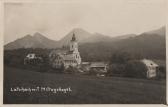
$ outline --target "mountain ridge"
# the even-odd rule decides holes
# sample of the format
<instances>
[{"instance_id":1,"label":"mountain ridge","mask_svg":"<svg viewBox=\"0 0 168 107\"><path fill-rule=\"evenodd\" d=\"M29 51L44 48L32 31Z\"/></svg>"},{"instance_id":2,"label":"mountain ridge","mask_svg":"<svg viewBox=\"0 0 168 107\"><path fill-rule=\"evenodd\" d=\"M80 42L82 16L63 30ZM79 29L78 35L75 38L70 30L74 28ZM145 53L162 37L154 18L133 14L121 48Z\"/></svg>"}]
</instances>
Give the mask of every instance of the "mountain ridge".
<instances>
[{"instance_id":1,"label":"mountain ridge","mask_svg":"<svg viewBox=\"0 0 168 107\"><path fill-rule=\"evenodd\" d=\"M29 34L25 36L7 44L4 47L5 50L9 50L21 48L60 48L64 45L68 45L70 41L73 34L75 34L77 39L80 45L81 44L91 43L108 42L116 42L120 41L129 40L131 38L133 38L144 35L152 35L165 36L165 33L166 29L164 26L158 29L152 30L148 32L145 32L139 35L133 34L128 34L115 37L111 37L107 35L105 35L98 33L93 33L93 34L86 31L80 28L76 28L72 30L68 33L61 39L58 41L53 40L49 39L45 36L42 34L38 32L34 33L33 35L29 35Z\"/></svg>"}]
</instances>

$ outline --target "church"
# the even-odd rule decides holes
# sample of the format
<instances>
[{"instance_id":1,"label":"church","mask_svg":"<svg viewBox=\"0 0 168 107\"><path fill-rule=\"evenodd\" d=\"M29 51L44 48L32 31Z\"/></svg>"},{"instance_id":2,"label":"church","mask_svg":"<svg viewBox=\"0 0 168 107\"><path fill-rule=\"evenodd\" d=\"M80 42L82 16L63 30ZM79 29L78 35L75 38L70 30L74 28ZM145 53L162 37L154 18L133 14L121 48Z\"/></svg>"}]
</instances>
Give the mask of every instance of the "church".
<instances>
[{"instance_id":1,"label":"church","mask_svg":"<svg viewBox=\"0 0 168 107\"><path fill-rule=\"evenodd\" d=\"M66 69L67 68L70 66L77 67L81 64L81 59L80 54L78 50L78 45L77 40L74 33L73 32L72 39L71 38L70 43L68 49L66 48L58 49L60 50L55 50L51 51L51 53L49 55L49 59L50 65L53 67L51 68L60 69L63 67Z\"/></svg>"}]
</instances>

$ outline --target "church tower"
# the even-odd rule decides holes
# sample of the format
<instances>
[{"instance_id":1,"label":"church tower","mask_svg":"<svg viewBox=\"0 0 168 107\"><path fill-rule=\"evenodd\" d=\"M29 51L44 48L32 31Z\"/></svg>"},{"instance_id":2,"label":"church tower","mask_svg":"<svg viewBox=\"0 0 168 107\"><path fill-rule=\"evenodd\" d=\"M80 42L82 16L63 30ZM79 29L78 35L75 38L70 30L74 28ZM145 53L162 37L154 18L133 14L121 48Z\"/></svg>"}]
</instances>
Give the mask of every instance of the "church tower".
<instances>
[{"instance_id":1,"label":"church tower","mask_svg":"<svg viewBox=\"0 0 168 107\"><path fill-rule=\"evenodd\" d=\"M78 45L77 40L74 33L73 32L72 40L71 38L70 45L70 50L72 53L72 55L74 59L77 63L77 65L80 65L81 63L81 59L80 54L78 50Z\"/></svg>"},{"instance_id":2,"label":"church tower","mask_svg":"<svg viewBox=\"0 0 168 107\"><path fill-rule=\"evenodd\" d=\"M78 45L74 32L71 40L70 43L70 51L78 52Z\"/></svg>"}]
</instances>

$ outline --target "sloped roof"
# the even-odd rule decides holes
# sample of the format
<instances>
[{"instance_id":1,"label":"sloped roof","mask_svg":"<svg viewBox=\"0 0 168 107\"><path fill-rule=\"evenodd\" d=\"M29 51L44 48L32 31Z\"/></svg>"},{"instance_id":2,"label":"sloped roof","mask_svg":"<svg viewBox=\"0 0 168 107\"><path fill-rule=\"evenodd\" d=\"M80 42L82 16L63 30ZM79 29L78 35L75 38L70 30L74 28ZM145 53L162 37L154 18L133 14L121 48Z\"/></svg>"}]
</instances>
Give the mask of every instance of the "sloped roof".
<instances>
[{"instance_id":1,"label":"sloped roof","mask_svg":"<svg viewBox=\"0 0 168 107\"><path fill-rule=\"evenodd\" d=\"M89 62L82 62L83 65L89 65L91 63Z\"/></svg>"},{"instance_id":2,"label":"sloped roof","mask_svg":"<svg viewBox=\"0 0 168 107\"><path fill-rule=\"evenodd\" d=\"M74 57L72 55L68 55L73 53L72 52L67 50L53 50L50 54L50 56L54 54L54 55L59 56L64 60L74 60Z\"/></svg>"},{"instance_id":3,"label":"sloped roof","mask_svg":"<svg viewBox=\"0 0 168 107\"><path fill-rule=\"evenodd\" d=\"M147 66L152 66L157 67L159 65L157 64L153 61L148 59L142 59L144 60L140 60Z\"/></svg>"},{"instance_id":4,"label":"sloped roof","mask_svg":"<svg viewBox=\"0 0 168 107\"><path fill-rule=\"evenodd\" d=\"M166 60L152 60L160 66L162 66L166 67Z\"/></svg>"},{"instance_id":5,"label":"sloped roof","mask_svg":"<svg viewBox=\"0 0 168 107\"><path fill-rule=\"evenodd\" d=\"M66 55L62 58L65 60L74 60L74 57L73 56L69 56L68 54L68 56Z\"/></svg>"},{"instance_id":6,"label":"sloped roof","mask_svg":"<svg viewBox=\"0 0 168 107\"><path fill-rule=\"evenodd\" d=\"M104 67L108 65L104 62L91 62L90 68L91 67Z\"/></svg>"}]
</instances>

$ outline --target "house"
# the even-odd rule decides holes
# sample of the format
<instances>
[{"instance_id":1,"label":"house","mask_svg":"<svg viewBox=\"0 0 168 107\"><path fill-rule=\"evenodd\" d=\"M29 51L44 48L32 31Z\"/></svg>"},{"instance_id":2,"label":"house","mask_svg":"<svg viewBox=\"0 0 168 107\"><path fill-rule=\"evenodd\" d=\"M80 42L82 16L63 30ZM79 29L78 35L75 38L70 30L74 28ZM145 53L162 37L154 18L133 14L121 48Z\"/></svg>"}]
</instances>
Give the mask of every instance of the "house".
<instances>
[{"instance_id":1,"label":"house","mask_svg":"<svg viewBox=\"0 0 168 107\"><path fill-rule=\"evenodd\" d=\"M148 59L144 59L140 61L143 63L144 63L147 69L147 75L146 73L147 78L152 78L157 76L157 74L158 64L157 64L153 61Z\"/></svg>"},{"instance_id":2,"label":"house","mask_svg":"<svg viewBox=\"0 0 168 107\"><path fill-rule=\"evenodd\" d=\"M25 66L27 64L35 64L39 63L39 64L43 61L42 57L39 56L34 53L30 53L24 58L24 62Z\"/></svg>"},{"instance_id":3,"label":"house","mask_svg":"<svg viewBox=\"0 0 168 107\"><path fill-rule=\"evenodd\" d=\"M92 72L96 72L97 76L104 76L105 73L107 73L107 64L104 62L91 62L90 67L90 71Z\"/></svg>"},{"instance_id":4,"label":"house","mask_svg":"<svg viewBox=\"0 0 168 107\"><path fill-rule=\"evenodd\" d=\"M68 50L67 48L63 48L58 50L54 50L50 52L49 57L49 61L52 68L61 69L62 67L67 68L70 66L77 67L79 67L81 63L81 59L80 54L78 50L78 45L77 40L75 36L75 33L74 35L73 33L72 38L70 42Z\"/></svg>"}]
</instances>

